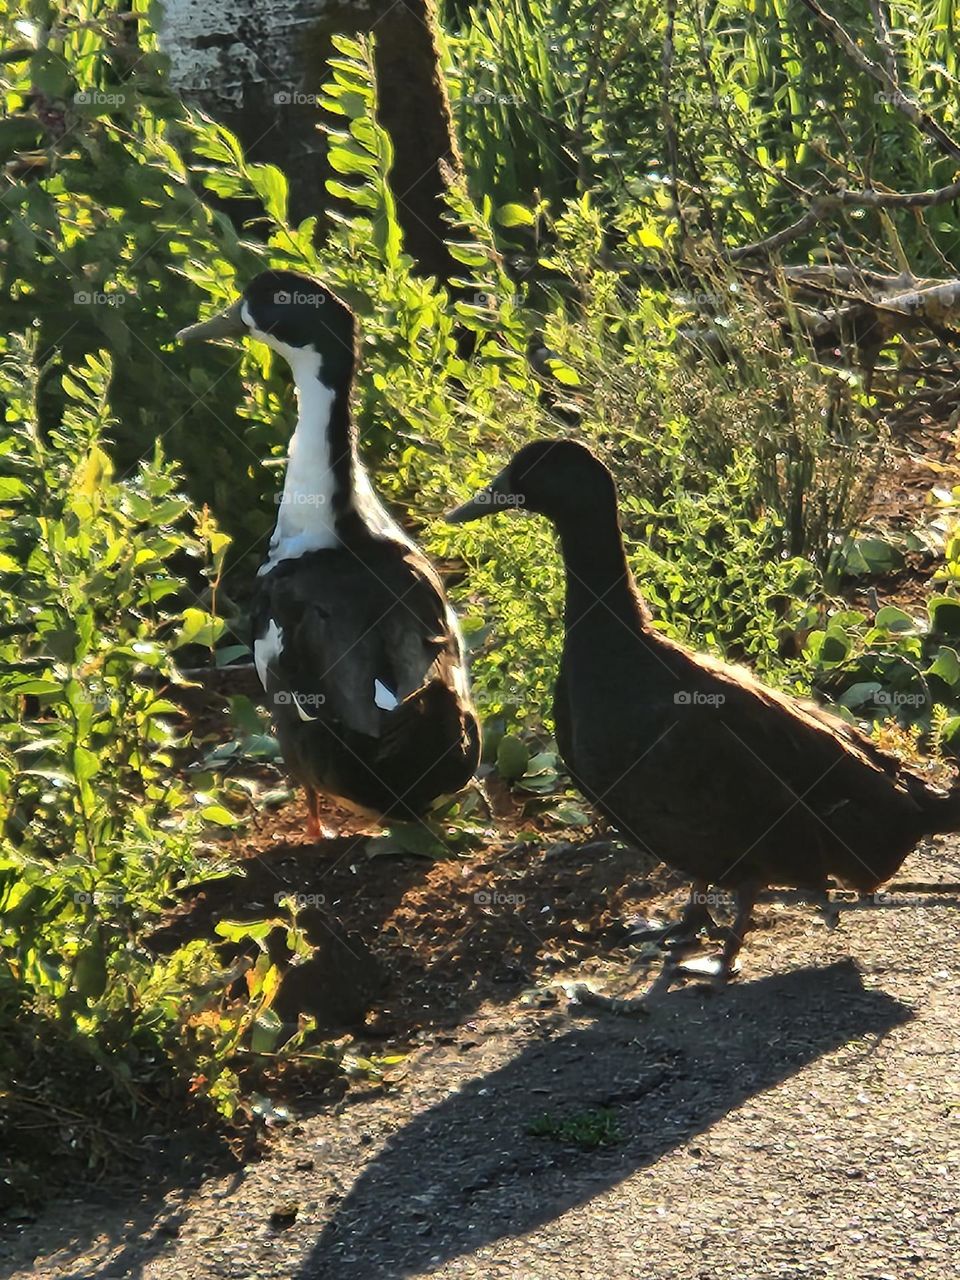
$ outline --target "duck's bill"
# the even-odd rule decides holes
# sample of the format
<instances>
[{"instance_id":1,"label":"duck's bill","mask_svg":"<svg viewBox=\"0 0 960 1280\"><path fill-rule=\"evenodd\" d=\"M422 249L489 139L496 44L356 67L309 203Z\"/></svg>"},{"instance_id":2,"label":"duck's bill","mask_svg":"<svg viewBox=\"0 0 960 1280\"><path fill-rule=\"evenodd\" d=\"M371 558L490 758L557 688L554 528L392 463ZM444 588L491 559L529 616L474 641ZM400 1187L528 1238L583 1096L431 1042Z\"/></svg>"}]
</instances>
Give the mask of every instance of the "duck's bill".
<instances>
[{"instance_id":1,"label":"duck's bill","mask_svg":"<svg viewBox=\"0 0 960 1280\"><path fill-rule=\"evenodd\" d=\"M504 470L468 501L446 514L444 518L447 523L454 524L466 523L517 506L517 501L510 489L508 472Z\"/></svg>"},{"instance_id":2,"label":"duck's bill","mask_svg":"<svg viewBox=\"0 0 960 1280\"><path fill-rule=\"evenodd\" d=\"M209 319L181 329L176 335L177 340L181 342L196 340L213 340L244 335L248 331L241 314L242 300L238 300Z\"/></svg>"},{"instance_id":3,"label":"duck's bill","mask_svg":"<svg viewBox=\"0 0 960 1280\"><path fill-rule=\"evenodd\" d=\"M454 524L466 523L490 514L494 511L492 487L488 486L481 490L470 500L447 513L444 518L447 523Z\"/></svg>"}]
</instances>

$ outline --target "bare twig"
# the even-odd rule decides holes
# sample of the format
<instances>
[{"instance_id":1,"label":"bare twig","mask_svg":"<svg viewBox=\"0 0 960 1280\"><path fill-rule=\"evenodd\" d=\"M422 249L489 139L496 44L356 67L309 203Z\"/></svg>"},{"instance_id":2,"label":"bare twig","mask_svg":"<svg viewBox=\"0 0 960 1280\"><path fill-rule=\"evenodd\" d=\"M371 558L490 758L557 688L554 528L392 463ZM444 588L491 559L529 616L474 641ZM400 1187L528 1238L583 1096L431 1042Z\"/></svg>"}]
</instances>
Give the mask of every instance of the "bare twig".
<instances>
[{"instance_id":1,"label":"bare twig","mask_svg":"<svg viewBox=\"0 0 960 1280\"><path fill-rule=\"evenodd\" d=\"M776 233L759 241L727 251L724 256L728 261L735 262L748 257L772 254L784 246L799 238L819 222L827 213L824 200L817 200L814 204L803 216L787 227ZM837 202L830 201L831 208Z\"/></svg>"},{"instance_id":2,"label":"bare twig","mask_svg":"<svg viewBox=\"0 0 960 1280\"><path fill-rule=\"evenodd\" d=\"M887 293L902 292L910 289L921 288L938 283L937 279L916 277L912 272L893 275L870 270L863 267L817 264L805 264L781 267L780 272L789 283L801 286L812 286L824 285L835 291L837 286L856 288L862 293L865 288Z\"/></svg>"},{"instance_id":3,"label":"bare twig","mask_svg":"<svg viewBox=\"0 0 960 1280\"><path fill-rule=\"evenodd\" d=\"M867 56L845 28L815 0L799 0L826 30L834 41L860 69L881 85L889 97L890 104L939 145L944 152L960 160L960 143L944 130L917 102L902 91L897 81L886 68Z\"/></svg>"},{"instance_id":4,"label":"bare twig","mask_svg":"<svg viewBox=\"0 0 960 1280\"><path fill-rule=\"evenodd\" d=\"M806 233L816 223L830 216L843 206L862 208L889 209L906 209L932 207L960 199L960 180L941 188L920 192L904 193L840 188L816 199L807 213L786 228L762 240L728 251L725 256L732 262L761 254L770 254Z\"/></svg>"},{"instance_id":5,"label":"bare twig","mask_svg":"<svg viewBox=\"0 0 960 1280\"><path fill-rule=\"evenodd\" d=\"M914 208L931 207L960 199L960 180L943 187L914 193L882 192L873 189L861 190L840 190L834 194L840 204L866 208Z\"/></svg>"},{"instance_id":6,"label":"bare twig","mask_svg":"<svg viewBox=\"0 0 960 1280\"><path fill-rule=\"evenodd\" d=\"M899 74L895 51L893 47L888 19L884 7L883 0L869 0L876 38L889 76L899 86Z\"/></svg>"}]
</instances>

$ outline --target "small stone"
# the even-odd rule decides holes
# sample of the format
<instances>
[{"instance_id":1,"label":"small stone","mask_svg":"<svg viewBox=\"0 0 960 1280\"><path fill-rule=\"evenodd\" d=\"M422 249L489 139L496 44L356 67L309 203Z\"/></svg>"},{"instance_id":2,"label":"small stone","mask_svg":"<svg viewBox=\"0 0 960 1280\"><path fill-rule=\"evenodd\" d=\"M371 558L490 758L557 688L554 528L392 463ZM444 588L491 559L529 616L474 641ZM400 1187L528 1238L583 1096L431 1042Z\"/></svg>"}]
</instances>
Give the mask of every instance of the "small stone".
<instances>
[{"instance_id":1,"label":"small stone","mask_svg":"<svg viewBox=\"0 0 960 1280\"><path fill-rule=\"evenodd\" d=\"M272 1210L269 1218L270 1226L276 1229L284 1229L290 1227L295 1222L299 1209L299 1204L295 1202L289 1202L277 1206Z\"/></svg>"}]
</instances>

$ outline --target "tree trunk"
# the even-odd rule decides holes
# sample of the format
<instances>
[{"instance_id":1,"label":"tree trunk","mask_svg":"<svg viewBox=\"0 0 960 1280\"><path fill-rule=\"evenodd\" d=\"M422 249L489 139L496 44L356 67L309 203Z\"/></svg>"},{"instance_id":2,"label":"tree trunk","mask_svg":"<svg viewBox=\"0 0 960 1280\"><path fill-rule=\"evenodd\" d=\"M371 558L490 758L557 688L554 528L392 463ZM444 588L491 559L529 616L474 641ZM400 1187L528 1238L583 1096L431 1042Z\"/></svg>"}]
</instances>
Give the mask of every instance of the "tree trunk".
<instances>
[{"instance_id":1,"label":"tree trunk","mask_svg":"<svg viewBox=\"0 0 960 1280\"><path fill-rule=\"evenodd\" d=\"M447 280L457 270L444 241L450 230L442 220L444 186L443 165L458 171L461 166L437 45L435 0L390 0L376 27L375 61L378 87L378 111L380 122L391 137L394 149L394 164L391 182L407 249L425 274Z\"/></svg>"},{"instance_id":2,"label":"tree trunk","mask_svg":"<svg viewBox=\"0 0 960 1280\"><path fill-rule=\"evenodd\" d=\"M171 61L171 81L179 93L235 132L252 160L277 163L289 178L291 215L296 221L312 213L321 217L329 201L324 184L329 175L317 104L333 33L374 33L380 120L391 136L395 153L391 181L407 248L423 273L447 279L456 267L443 245L447 227L442 220L443 164L459 169L460 163L437 49L435 0L375 0L371 5L342 0L228 0L216 6L197 0L165 0L159 33L160 45Z\"/></svg>"}]
</instances>

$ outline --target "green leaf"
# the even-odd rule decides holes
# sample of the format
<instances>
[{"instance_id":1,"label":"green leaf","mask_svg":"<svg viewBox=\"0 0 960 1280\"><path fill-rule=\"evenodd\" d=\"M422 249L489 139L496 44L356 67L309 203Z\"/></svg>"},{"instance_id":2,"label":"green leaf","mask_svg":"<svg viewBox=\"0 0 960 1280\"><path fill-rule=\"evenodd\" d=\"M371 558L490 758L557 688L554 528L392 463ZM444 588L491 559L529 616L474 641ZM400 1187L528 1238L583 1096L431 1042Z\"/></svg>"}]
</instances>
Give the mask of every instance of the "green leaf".
<instances>
[{"instance_id":1,"label":"green leaf","mask_svg":"<svg viewBox=\"0 0 960 1280\"><path fill-rule=\"evenodd\" d=\"M960 716L951 716L943 724L940 731L940 739L941 743L949 747L956 755L958 747L960 747Z\"/></svg>"},{"instance_id":2,"label":"green leaf","mask_svg":"<svg viewBox=\"0 0 960 1280\"><path fill-rule=\"evenodd\" d=\"M555 379L563 385L576 386L582 385L577 371L558 358L551 358L546 361L547 366Z\"/></svg>"},{"instance_id":3,"label":"green leaf","mask_svg":"<svg viewBox=\"0 0 960 1280\"><path fill-rule=\"evenodd\" d=\"M853 576L886 574L902 567L904 560L902 552L886 539L871 537L855 538L846 551L843 571Z\"/></svg>"},{"instance_id":4,"label":"green leaf","mask_svg":"<svg viewBox=\"0 0 960 1280\"><path fill-rule=\"evenodd\" d=\"M230 717L233 722L242 732L259 735L263 733L264 726L256 707L248 696L242 694L228 695L228 702Z\"/></svg>"},{"instance_id":5,"label":"green leaf","mask_svg":"<svg viewBox=\"0 0 960 1280\"><path fill-rule=\"evenodd\" d=\"M936 633L952 637L960 637L960 599L950 596L934 596L928 602L928 613L930 618L931 628Z\"/></svg>"},{"instance_id":6,"label":"green leaf","mask_svg":"<svg viewBox=\"0 0 960 1280\"><path fill-rule=\"evenodd\" d=\"M377 173L378 166L376 157L358 149L349 149L345 147L336 147L329 152L328 159L331 168L342 175L360 175L364 177L371 177Z\"/></svg>"},{"instance_id":7,"label":"green leaf","mask_svg":"<svg viewBox=\"0 0 960 1280\"><path fill-rule=\"evenodd\" d=\"M580 827L588 827L593 820L590 814L580 807L572 803L564 803L555 807L551 812L553 819L562 825Z\"/></svg>"},{"instance_id":8,"label":"green leaf","mask_svg":"<svg viewBox=\"0 0 960 1280\"><path fill-rule=\"evenodd\" d=\"M183 708L170 700L165 698L159 698L151 702L143 714L149 717L161 715L176 715L178 716L183 714Z\"/></svg>"},{"instance_id":9,"label":"green leaf","mask_svg":"<svg viewBox=\"0 0 960 1280\"><path fill-rule=\"evenodd\" d=\"M73 751L73 770L75 778L81 783L87 782L99 772L100 765L98 757L93 751L81 746L76 746Z\"/></svg>"},{"instance_id":10,"label":"green leaf","mask_svg":"<svg viewBox=\"0 0 960 1280\"><path fill-rule=\"evenodd\" d=\"M273 164L251 164L246 168L250 182L262 202L268 214L278 222L285 225L287 220L288 186L286 178L281 170Z\"/></svg>"},{"instance_id":11,"label":"green leaf","mask_svg":"<svg viewBox=\"0 0 960 1280\"><path fill-rule=\"evenodd\" d=\"M201 816L207 821L219 826L229 827L238 825L242 820L222 805L212 804L201 809Z\"/></svg>"},{"instance_id":12,"label":"green leaf","mask_svg":"<svg viewBox=\"0 0 960 1280\"><path fill-rule=\"evenodd\" d=\"M327 179L325 185L328 192L337 199L349 201L360 207L375 210L379 209L380 203L377 193L366 186L349 186L334 179Z\"/></svg>"},{"instance_id":13,"label":"green leaf","mask_svg":"<svg viewBox=\"0 0 960 1280\"><path fill-rule=\"evenodd\" d=\"M214 655L216 667L225 667L239 658L250 658L250 648L244 644L234 644L217 648Z\"/></svg>"},{"instance_id":14,"label":"green leaf","mask_svg":"<svg viewBox=\"0 0 960 1280\"><path fill-rule=\"evenodd\" d=\"M272 1009L264 1009L256 1018L251 1031L250 1044L251 1050L256 1053L269 1053L273 1051L283 1028L283 1024L278 1014Z\"/></svg>"},{"instance_id":15,"label":"green leaf","mask_svg":"<svg viewBox=\"0 0 960 1280\"><path fill-rule=\"evenodd\" d=\"M507 781L514 781L520 778L525 774L529 760L529 753L527 748L520 739L513 735L508 734L501 739L497 749L496 761L498 772Z\"/></svg>"},{"instance_id":16,"label":"green leaf","mask_svg":"<svg viewBox=\"0 0 960 1280\"><path fill-rule=\"evenodd\" d=\"M496 216L501 225L505 227L528 226L533 225L535 220L532 212L523 205L516 203L507 203L499 208Z\"/></svg>"},{"instance_id":17,"label":"green leaf","mask_svg":"<svg viewBox=\"0 0 960 1280\"><path fill-rule=\"evenodd\" d=\"M275 928L282 926L283 922L277 919L268 919L264 920L242 921L220 920L215 925L215 933L229 941L238 941L250 940L261 942L266 939Z\"/></svg>"},{"instance_id":18,"label":"green leaf","mask_svg":"<svg viewBox=\"0 0 960 1280\"><path fill-rule=\"evenodd\" d=\"M838 699L838 704L852 709L876 700L876 696L883 688L882 683L875 681L857 682L848 687Z\"/></svg>"},{"instance_id":19,"label":"green leaf","mask_svg":"<svg viewBox=\"0 0 960 1280\"><path fill-rule=\"evenodd\" d=\"M451 257L458 262L471 267L483 267L489 264L491 257L490 252L481 245L472 246L452 241L444 241Z\"/></svg>"},{"instance_id":20,"label":"green leaf","mask_svg":"<svg viewBox=\"0 0 960 1280\"><path fill-rule=\"evenodd\" d=\"M366 842L366 853L372 857L407 855L434 858L441 856L447 851L444 844L432 830L424 823L408 823L396 822L391 824L385 836L372 838Z\"/></svg>"},{"instance_id":21,"label":"green leaf","mask_svg":"<svg viewBox=\"0 0 960 1280\"><path fill-rule=\"evenodd\" d=\"M885 606L877 612L874 623L875 628L896 632L911 632L916 630L916 622L910 615L900 608L893 606Z\"/></svg>"},{"instance_id":22,"label":"green leaf","mask_svg":"<svg viewBox=\"0 0 960 1280\"><path fill-rule=\"evenodd\" d=\"M636 238L642 247L658 249L662 249L665 247L663 239L658 232L651 228L643 227L636 234Z\"/></svg>"},{"instance_id":23,"label":"green leaf","mask_svg":"<svg viewBox=\"0 0 960 1280\"><path fill-rule=\"evenodd\" d=\"M0 678L0 690L18 695L42 695L62 692L63 685L55 680L16 675Z\"/></svg>"},{"instance_id":24,"label":"green leaf","mask_svg":"<svg viewBox=\"0 0 960 1280\"><path fill-rule=\"evenodd\" d=\"M195 608L186 608L183 613L183 623L173 643L173 648L180 648L188 644L197 644L212 648L225 630L225 622L201 609Z\"/></svg>"},{"instance_id":25,"label":"green leaf","mask_svg":"<svg viewBox=\"0 0 960 1280\"><path fill-rule=\"evenodd\" d=\"M845 660L851 651L852 643L851 638L845 633L837 629L831 629L826 632L819 650L818 656L821 662L829 664L836 664Z\"/></svg>"},{"instance_id":26,"label":"green leaf","mask_svg":"<svg viewBox=\"0 0 960 1280\"><path fill-rule=\"evenodd\" d=\"M73 984L78 994L86 1001L93 1001L102 996L106 988L108 979L106 960L102 943L98 938L81 952L75 965Z\"/></svg>"},{"instance_id":27,"label":"green leaf","mask_svg":"<svg viewBox=\"0 0 960 1280\"><path fill-rule=\"evenodd\" d=\"M960 682L960 656L955 649L943 645L934 661L924 673L928 676L935 676L951 687Z\"/></svg>"}]
</instances>

